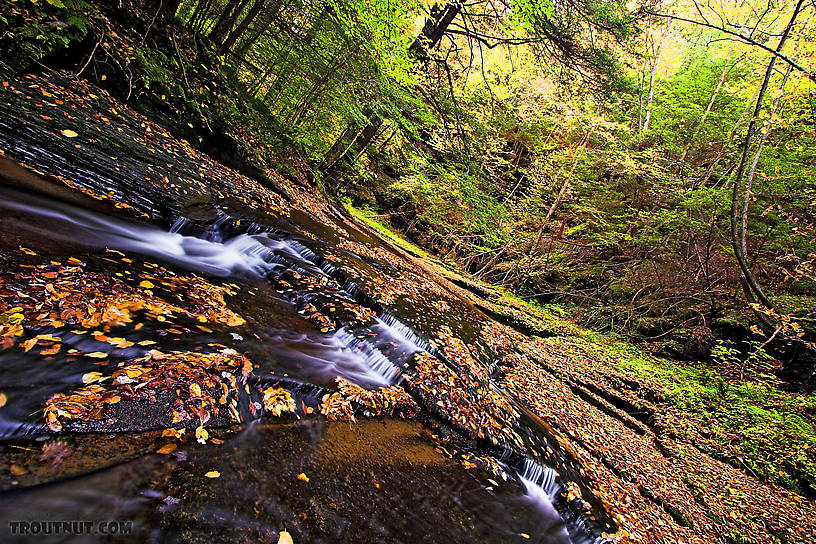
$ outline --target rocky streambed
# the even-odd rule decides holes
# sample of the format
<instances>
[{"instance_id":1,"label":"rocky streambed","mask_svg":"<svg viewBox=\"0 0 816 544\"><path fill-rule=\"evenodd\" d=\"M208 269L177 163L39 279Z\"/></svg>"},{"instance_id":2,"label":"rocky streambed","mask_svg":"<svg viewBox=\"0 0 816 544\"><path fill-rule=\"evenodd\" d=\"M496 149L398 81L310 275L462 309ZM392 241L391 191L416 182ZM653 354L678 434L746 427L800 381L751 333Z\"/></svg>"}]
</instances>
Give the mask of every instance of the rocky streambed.
<instances>
[{"instance_id":1,"label":"rocky streambed","mask_svg":"<svg viewBox=\"0 0 816 544\"><path fill-rule=\"evenodd\" d=\"M624 382L608 361L565 331L550 330L525 309L507 307L466 280L394 245L321 198L303 181L283 179L270 171L268 179L252 180L224 167L88 84L54 74L24 77L5 86L0 104L0 326L0 449L0 518L9 521L128 521L127 534L83 536L126 541L278 541L285 530L298 542L728 542L744 534L759 541L812 542L812 505L801 497L762 483L655 425L662 411L649 383ZM9 539L31 539L2 526ZM50 534L48 540L71 540L72 535ZM530 319L545 329L531 335Z\"/></svg>"}]
</instances>

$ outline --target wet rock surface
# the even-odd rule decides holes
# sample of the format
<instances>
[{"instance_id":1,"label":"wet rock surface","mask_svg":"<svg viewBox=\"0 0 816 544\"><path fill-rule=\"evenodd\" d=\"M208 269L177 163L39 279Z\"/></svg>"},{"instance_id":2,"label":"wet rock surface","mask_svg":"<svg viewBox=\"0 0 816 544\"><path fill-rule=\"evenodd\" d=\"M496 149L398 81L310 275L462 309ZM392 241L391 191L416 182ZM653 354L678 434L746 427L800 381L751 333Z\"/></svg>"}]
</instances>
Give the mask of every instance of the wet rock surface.
<instances>
[{"instance_id":1,"label":"wet rock surface","mask_svg":"<svg viewBox=\"0 0 816 544\"><path fill-rule=\"evenodd\" d=\"M0 172L16 188L0 194L0 282L2 451L0 517L25 520L33 506L50 519L133 519L135 532L121 541L275 541L284 528L299 542L693 542L737 542L747 530L756 542L813 542L813 505L715 460L692 442L669 435L640 416L637 408L660 403L645 379L628 388L608 365L586 364L587 354L543 337L568 334L532 315L387 242L298 186L285 187L297 203L291 207L264 187L210 160L88 84L53 75L15 80L0 103L0 151L33 178L9 167Z\"/></svg>"}]
</instances>

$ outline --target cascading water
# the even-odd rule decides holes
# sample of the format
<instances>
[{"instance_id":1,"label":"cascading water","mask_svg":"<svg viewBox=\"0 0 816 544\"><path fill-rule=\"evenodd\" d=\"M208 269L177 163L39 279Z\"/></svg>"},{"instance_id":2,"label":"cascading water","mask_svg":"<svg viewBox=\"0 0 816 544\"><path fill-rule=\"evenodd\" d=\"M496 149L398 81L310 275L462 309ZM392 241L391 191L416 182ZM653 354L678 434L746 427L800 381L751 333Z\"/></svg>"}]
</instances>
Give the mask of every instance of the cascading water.
<instances>
[{"instance_id":1,"label":"cascading water","mask_svg":"<svg viewBox=\"0 0 816 544\"><path fill-rule=\"evenodd\" d=\"M584 511L568 507L563 500L563 488L559 481L559 472L535 460L527 457L513 463L509 462L511 457L516 457L513 453L508 451L500 458L506 469L515 474L525 489L525 499L543 514L544 518L552 521L547 531L549 541L566 544L610 544L608 539L597 536L597 530L590 528Z\"/></svg>"},{"instance_id":2,"label":"cascading water","mask_svg":"<svg viewBox=\"0 0 816 544\"><path fill-rule=\"evenodd\" d=\"M26 197L24 201L17 198L0 198L0 207L46 218L70 226L70 240L80 239L87 245L130 251L153 257L193 271L216 277L254 277L268 281L286 302L300 312L327 299L350 302L363 300L367 297L357 282L341 274L337 268L295 235L233 218L220 211L205 222L179 218L169 231L109 217L44 199ZM333 332L298 332L286 329L266 329L254 331L254 339L236 338L279 365L270 369L272 378L294 385L314 405L324 393L323 385L331 385L335 378L342 377L365 387L376 387L398 383L412 355L422 351L439 356L438 352L424 336L398 318L394 313L375 304L379 316L366 323L343 323ZM593 530L588 529L580 516L563 515L556 506L561 489L554 470L525 458L523 463L509 467L525 490L525 500L541 513L540 528L548 543L601 543L601 539L592 540ZM0 433L35 432L22 422L0 419ZM313 288L305 291L287 287L285 279L293 274L310 278ZM89 341L65 335L64 343Z\"/></svg>"},{"instance_id":3,"label":"cascading water","mask_svg":"<svg viewBox=\"0 0 816 544\"><path fill-rule=\"evenodd\" d=\"M264 278L282 271L289 271L302 275L326 277L337 272L333 266L291 235L246 222L241 232L235 232L235 219L218 210L215 219L202 224L180 217L168 231L107 217L72 206L34 197L27 202L11 199L2 199L0 207L46 217L72 225L72 239L80 231L84 241L97 246L136 252L163 260L194 271L217 277L248 275ZM401 366L411 354L431 347L418 334L391 314L386 314L363 332L344 326L326 339L312 337L293 342L289 338L277 354L299 359L302 366L308 362L321 368L305 370L308 376L321 375L326 384L339 375L365 386L392 385L401 372ZM326 292L337 292L351 300L360 292L355 282L340 279L341 284L331 281L325 285ZM284 337L276 334L266 336L268 341L284 341ZM314 352L316 347L320 354L296 353L292 350L305 350ZM317 293L304 296L303 301L312 301ZM382 347L387 344L390 348L387 353Z\"/></svg>"}]
</instances>

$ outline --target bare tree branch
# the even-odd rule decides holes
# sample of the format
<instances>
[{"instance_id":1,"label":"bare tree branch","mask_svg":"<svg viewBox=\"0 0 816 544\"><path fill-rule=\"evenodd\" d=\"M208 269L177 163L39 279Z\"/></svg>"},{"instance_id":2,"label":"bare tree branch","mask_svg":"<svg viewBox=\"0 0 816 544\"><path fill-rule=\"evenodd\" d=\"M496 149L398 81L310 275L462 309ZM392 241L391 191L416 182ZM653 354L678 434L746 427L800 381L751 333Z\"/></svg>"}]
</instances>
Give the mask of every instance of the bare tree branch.
<instances>
[{"instance_id":1,"label":"bare tree branch","mask_svg":"<svg viewBox=\"0 0 816 544\"><path fill-rule=\"evenodd\" d=\"M735 37L743 42L760 48L770 53L806 75L812 81L816 82L816 72L811 72L799 63L778 51L767 46L747 36L720 26L715 25L702 21L698 21L674 15L650 11L644 12L653 16L666 18L681 21L717 30Z\"/></svg>"}]
</instances>

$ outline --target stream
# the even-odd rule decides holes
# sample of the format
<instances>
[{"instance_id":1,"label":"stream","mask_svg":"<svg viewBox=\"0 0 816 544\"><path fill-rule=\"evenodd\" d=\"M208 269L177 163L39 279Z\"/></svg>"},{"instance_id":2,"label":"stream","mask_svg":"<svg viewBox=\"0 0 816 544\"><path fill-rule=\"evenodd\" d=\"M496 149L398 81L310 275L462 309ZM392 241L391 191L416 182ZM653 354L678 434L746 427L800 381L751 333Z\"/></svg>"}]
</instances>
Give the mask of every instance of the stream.
<instances>
[{"instance_id":1,"label":"stream","mask_svg":"<svg viewBox=\"0 0 816 544\"><path fill-rule=\"evenodd\" d=\"M173 333L153 323L124 323L105 334L120 338L118 347L68 325L45 327L34 332L60 341L64 351L48 354L9 347L0 351L0 450L19 480L7 479L0 488L0 533L4 542L98 542L276 542L283 528L298 542L534 542L548 544L603 544L614 526L585 482L581 468L542 424L524 412L501 387L497 358L478 337L487 316L427 278L424 291L379 302L369 294L398 276L399 253L380 238L336 214L330 226L301 211L267 216L261 221L219 203L192 204L177 213L176 206L115 177L115 162L82 158L81 174L97 191L122 192L130 201L165 209L166 220L138 221L70 204L55 198L0 185L0 272L14 272L35 262L65 263L73 258L91 270L126 279L160 266L173 275L197 275L230 291L225 303L247 320L233 329L189 325ZM181 442L167 455L154 452L167 441L158 432L170 426L152 408L124 400L112 408L116 418L74 422L57 435L46 425L42 408L49 398L81 388L89 372L109 375L130 360L147 356L155 346L166 352L229 349L246 355L256 366L237 393L235 420L214 416L207 426L216 443ZM418 358L425 355L459 378L463 371L439 347L442 328L463 342L485 380L480 386L519 412L504 424L519 440L468 438L431 395L417 386ZM322 400L337 390L338 377L367 390L400 385L412 394L419 413L409 417L358 417L356 424L328 419L319 414ZM57 156L35 121L24 129L4 121L0 142L12 155L47 170L74 163L72 148ZM118 534L61 534L46 523L36 535L11 534L9 522L35 519L41 521L122 521ZM298 411L280 418L264 413L258 391L278 386L290 394ZM20 455L37 458L42 450L41 467L13 470ZM70 356L71 352L102 353L104 362ZM137 177L140 159L129 158L128 174ZM30 248L31 256L19 257L18 247ZM567 491L578 489L585 500L577 500ZM482 460L469 467L462 457ZM163 408L169 401L160 397L155 404Z\"/></svg>"},{"instance_id":2,"label":"stream","mask_svg":"<svg viewBox=\"0 0 816 544\"><path fill-rule=\"evenodd\" d=\"M363 505L354 500L345 505L354 515L331 515L334 538L343 542L351 529L361 541L527 541L553 543L601 542L577 515L556 509L560 488L554 469L512 453L499 460L517 480L499 483L478 478L440 456L429 442L404 446L402 442L419 442L420 425L393 420L367 421L349 430L347 424L313 420L277 425L256 419L215 447L197 446L185 453L185 463L144 455L73 478L10 491L0 497L0 515L7 520L24 519L32 507L52 519L125 519L135 521L134 534L117 538L144 541L200 537L208 531L217 531L231 540L237 534L272 531L281 524L312 535L313 542L333 540L298 518L297 502L334 500L339 477L344 493L356 493L361 467L344 457L335 467L323 458L363 441L379 451L363 454L362 465L378 468L369 471L378 484L371 502L379 506L361 518ZM413 353L436 351L424 336L389 310L381 307L372 325L345 325L331 333L321 333L295 317L298 309L321 300L356 300L364 298L355 282L318 254L327 245L278 228L262 227L246 220L243 228L235 226L238 221L216 208L205 221L180 217L168 232L5 188L0 198L0 208L19 230L34 235L46 221L50 226L47 236L68 247L80 240L86 252L102 251L106 248L136 253L201 275L254 285L261 281L276 285L287 273L314 278L323 288L309 292L278 292L262 303L290 309L279 327L256 330L247 340L234 332L235 348L252 355L272 375L284 378L298 402L314 404L338 376L367 388L399 384ZM0 431L5 440L45 440L47 431L37 410L48 396L76 385L89 367L5 351L0 356L4 371L0 386L10 400L0 411ZM242 476L179 487L179 482L193 477L196 465ZM95 351L92 339L63 330L52 330L65 344ZM314 475L307 488L292 486L299 471ZM264 510L251 515L234 509L248 508L254 499L264 502ZM116 354L122 360L141 355L138 349L130 348ZM439 520L456 511L465 525ZM352 445L337 446L336 434L345 434ZM145 338L145 331L129 331L128 339ZM427 457L420 465L410 462L410 454ZM133 432L126 422L117 432ZM185 344L201 343L200 338L187 338ZM192 527L180 521L189 515ZM524 434L537 438L529 427Z\"/></svg>"}]
</instances>

